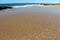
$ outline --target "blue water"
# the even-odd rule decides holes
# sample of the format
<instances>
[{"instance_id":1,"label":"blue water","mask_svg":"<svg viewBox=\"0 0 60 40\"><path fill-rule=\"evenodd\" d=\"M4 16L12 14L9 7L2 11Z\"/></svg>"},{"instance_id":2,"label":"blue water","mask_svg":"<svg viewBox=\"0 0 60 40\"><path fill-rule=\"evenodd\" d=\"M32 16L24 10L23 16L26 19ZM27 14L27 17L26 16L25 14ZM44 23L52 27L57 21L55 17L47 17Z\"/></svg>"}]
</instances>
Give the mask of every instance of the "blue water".
<instances>
[{"instance_id":1,"label":"blue water","mask_svg":"<svg viewBox=\"0 0 60 40\"><path fill-rule=\"evenodd\" d=\"M26 5L37 4L41 4L39 3L13 3L9 4L0 4L0 6L21 6Z\"/></svg>"},{"instance_id":2,"label":"blue water","mask_svg":"<svg viewBox=\"0 0 60 40\"><path fill-rule=\"evenodd\" d=\"M27 4L0 4L0 6L19 6L22 5L20 6L25 5Z\"/></svg>"}]
</instances>

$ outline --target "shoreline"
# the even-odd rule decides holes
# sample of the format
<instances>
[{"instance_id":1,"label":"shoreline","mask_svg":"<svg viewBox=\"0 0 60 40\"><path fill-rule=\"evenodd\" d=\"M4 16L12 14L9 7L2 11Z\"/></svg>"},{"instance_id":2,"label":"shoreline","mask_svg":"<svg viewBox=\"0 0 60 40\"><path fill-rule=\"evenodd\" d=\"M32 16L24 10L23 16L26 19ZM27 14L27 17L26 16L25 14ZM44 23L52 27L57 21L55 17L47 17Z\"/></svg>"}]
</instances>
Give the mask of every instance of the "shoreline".
<instances>
[{"instance_id":1,"label":"shoreline","mask_svg":"<svg viewBox=\"0 0 60 40\"><path fill-rule=\"evenodd\" d=\"M0 10L4 9L8 9L15 8L27 7L31 6L31 7L35 6L36 7L47 8L59 9L60 9L60 5L41 5L37 4L39 5L29 5L17 6L12 6L0 7Z\"/></svg>"}]
</instances>

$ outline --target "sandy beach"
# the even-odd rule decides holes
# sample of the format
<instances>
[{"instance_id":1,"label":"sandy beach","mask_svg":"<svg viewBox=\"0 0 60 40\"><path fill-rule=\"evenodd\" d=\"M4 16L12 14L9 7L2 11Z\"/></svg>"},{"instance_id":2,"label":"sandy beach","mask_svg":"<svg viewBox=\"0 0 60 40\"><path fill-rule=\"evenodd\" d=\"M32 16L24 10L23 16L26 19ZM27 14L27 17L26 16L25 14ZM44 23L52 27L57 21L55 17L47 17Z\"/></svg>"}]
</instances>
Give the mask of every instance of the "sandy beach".
<instances>
[{"instance_id":1,"label":"sandy beach","mask_svg":"<svg viewBox=\"0 0 60 40\"><path fill-rule=\"evenodd\" d=\"M19 8L7 10L0 11L0 40L60 40L60 10L57 9L47 8L33 7L26 7L22 8Z\"/></svg>"},{"instance_id":2,"label":"sandy beach","mask_svg":"<svg viewBox=\"0 0 60 40\"><path fill-rule=\"evenodd\" d=\"M42 7L47 8L51 8L56 9L60 9L60 5L44 5L40 6L40 7L44 8ZM38 7L39 7L39 6L38 5Z\"/></svg>"}]
</instances>

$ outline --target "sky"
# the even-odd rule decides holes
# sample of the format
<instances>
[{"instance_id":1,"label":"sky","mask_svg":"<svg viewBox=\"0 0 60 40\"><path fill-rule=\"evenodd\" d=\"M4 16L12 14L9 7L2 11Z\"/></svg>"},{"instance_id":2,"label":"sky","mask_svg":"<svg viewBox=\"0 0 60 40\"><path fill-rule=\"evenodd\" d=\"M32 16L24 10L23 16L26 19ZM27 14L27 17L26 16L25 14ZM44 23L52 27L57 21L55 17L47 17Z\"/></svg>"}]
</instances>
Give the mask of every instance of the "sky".
<instances>
[{"instance_id":1,"label":"sky","mask_svg":"<svg viewBox=\"0 0 60 40\"><path fill-rule=\"evenodd\" d=\"M60 3L60 0L0 0L0 3Z\"/></svg>"}]
</instances>

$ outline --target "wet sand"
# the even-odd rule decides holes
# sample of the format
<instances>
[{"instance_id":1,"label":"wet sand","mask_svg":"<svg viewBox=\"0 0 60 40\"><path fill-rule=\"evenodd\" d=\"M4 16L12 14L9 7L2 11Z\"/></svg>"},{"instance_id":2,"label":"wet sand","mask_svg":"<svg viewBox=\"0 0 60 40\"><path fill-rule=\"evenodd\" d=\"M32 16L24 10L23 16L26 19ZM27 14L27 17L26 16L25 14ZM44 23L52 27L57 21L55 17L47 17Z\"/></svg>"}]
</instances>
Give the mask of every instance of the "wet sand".
<instances>
[{"instance_id":1,"label":"wet sand","mask_svg":"<svg viewBox=\"0 0 60 40\"><path fill-rule=\"evenodd\" d=\"M20 8L16 9L6 10L0 11L0 40L60 40L60 10L47 8L33 7L28 7L24 8Z\"/></svg>"}]
</instances>

